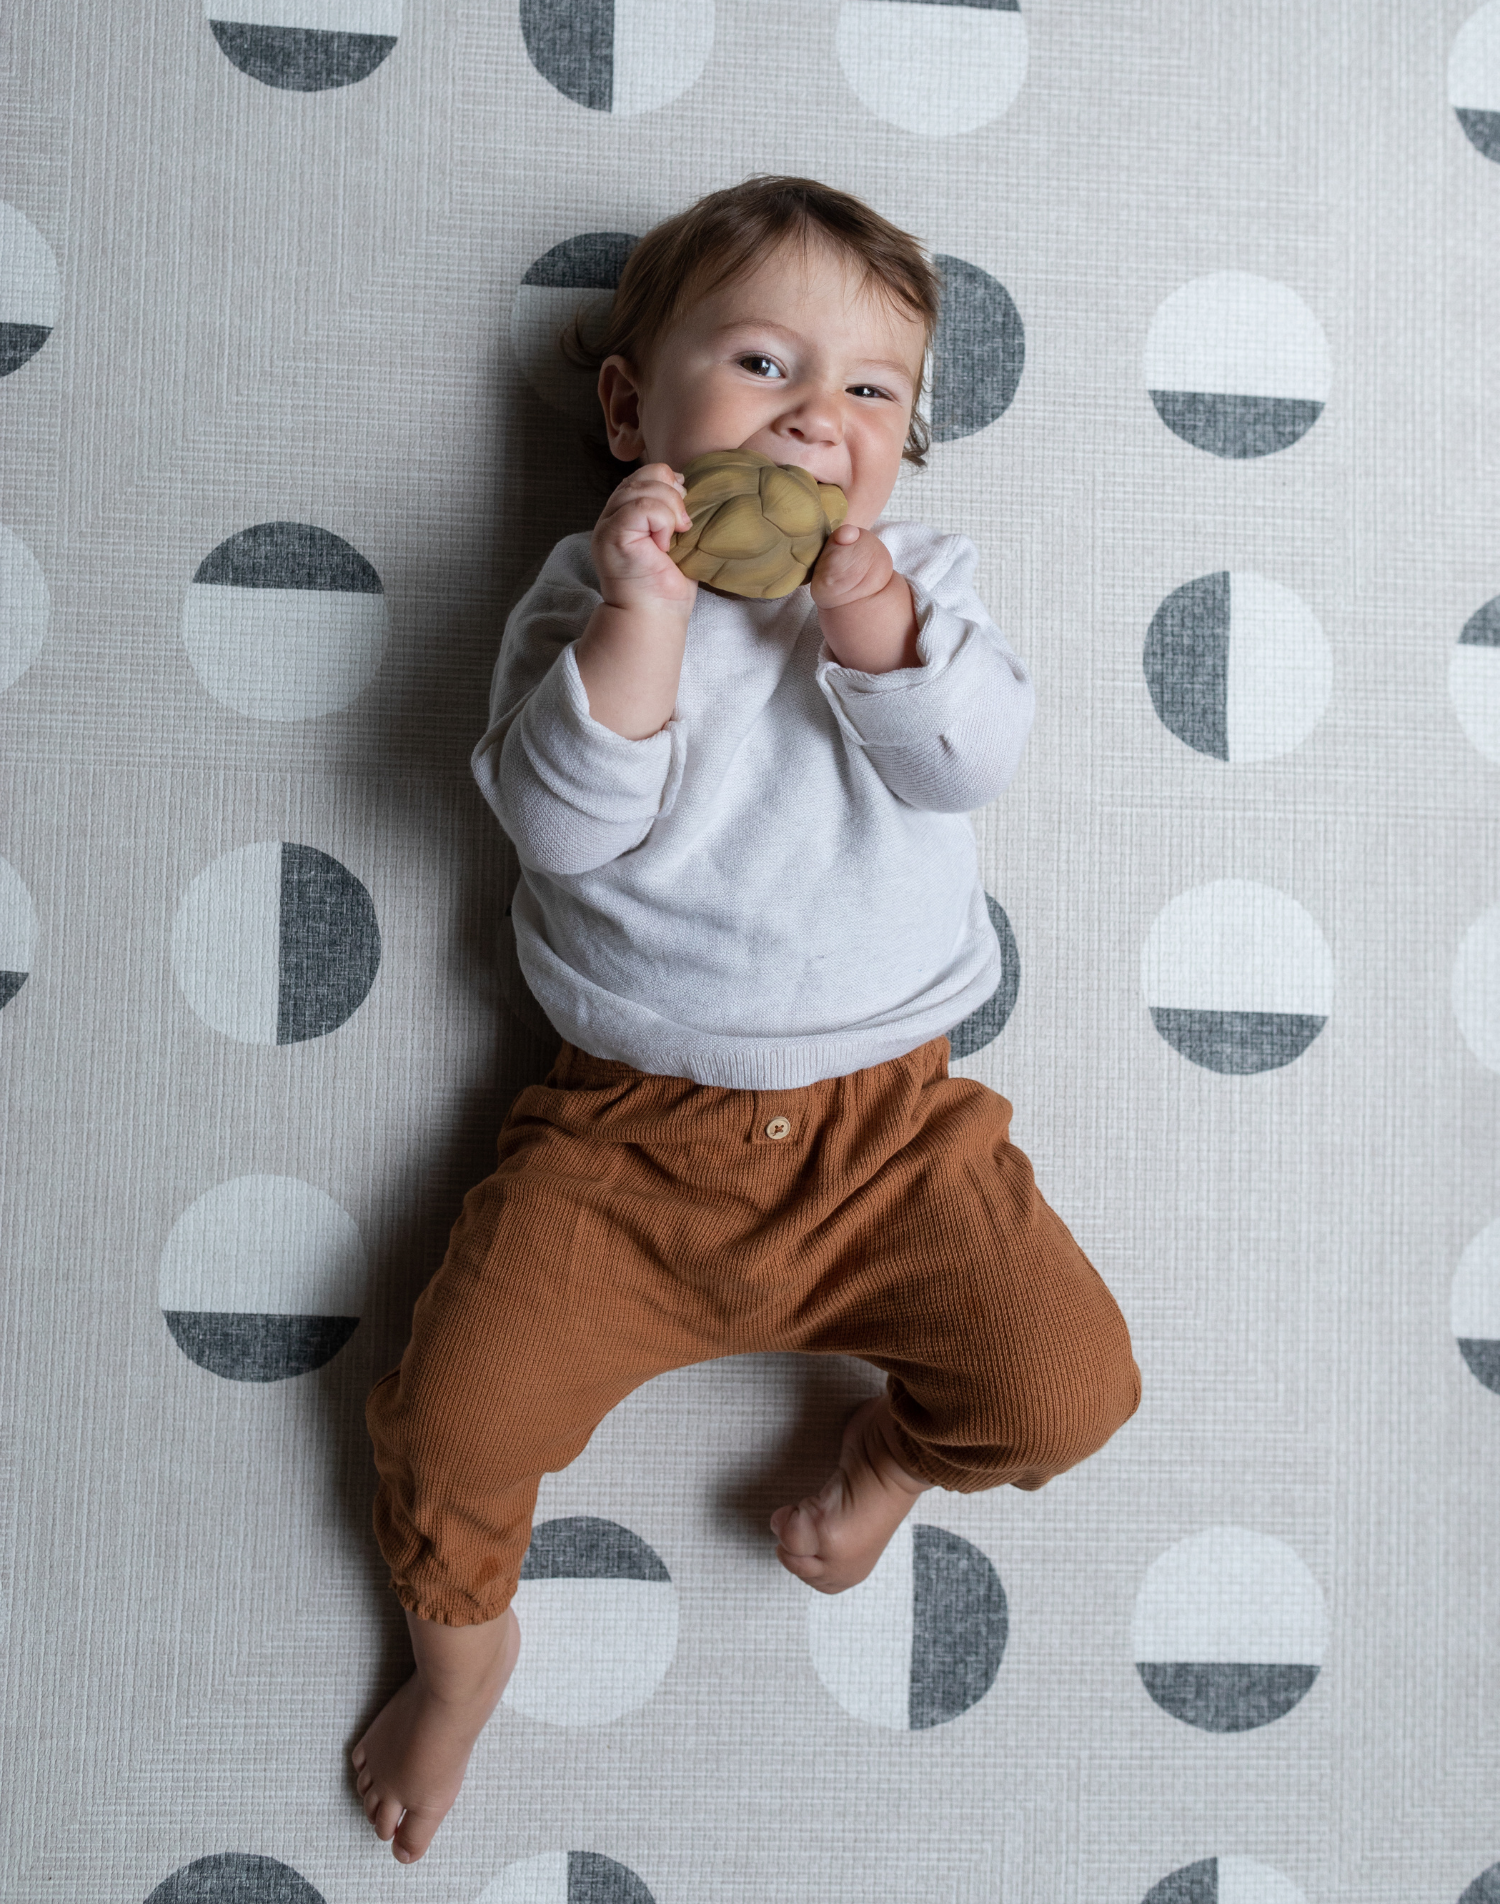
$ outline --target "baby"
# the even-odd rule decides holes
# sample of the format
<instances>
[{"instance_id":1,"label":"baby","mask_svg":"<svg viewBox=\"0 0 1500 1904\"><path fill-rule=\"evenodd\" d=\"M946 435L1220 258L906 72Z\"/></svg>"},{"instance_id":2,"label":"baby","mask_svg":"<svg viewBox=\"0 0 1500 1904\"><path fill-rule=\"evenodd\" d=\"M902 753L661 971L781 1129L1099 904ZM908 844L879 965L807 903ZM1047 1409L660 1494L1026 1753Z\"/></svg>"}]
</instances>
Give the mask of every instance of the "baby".
<instances>
[{"instance_id":1,"label":"baby","mask_svg":"<svg viewBox=\"0 0 1500 1904\"><path fill-rule=\"evenodd\" d=\"M916 413L940 286L918 244L854 198L808 180L763 177L711 195L643 237L627 263L595 361L608 447L634 469L611 494L592 533L563 539L507 622L475 773L523 869L512 912L524 976L563 1042L547 1081L520 1092L501 1126L498 1170L468 1195L443 1264L415 1307L411 1343L366 1406L379 1474L375 1527L409 1626L416 1668L352 1750L358 1790L375 1831L404 1863L420 1858L457 1796L473 1744L505 1688L521 1645L513 1599L542 1475L573 1462L609 1409L656 1374L716 1357L774 1351L858 1356L886 1373L885 1391L847 1421L838 1467L818 1493L771 1515L779 1562L812 1589L835 1594L864 1579L924 1489L1035 1488L1099 1448L1138 1406L1139 1378L1120 1311L1007 1138L1011 1106L980 1082L949 1077L947 1033L993 994L1002 976L967 813L996 797L1014 773L1034 708L1030 680L972 590L973 544L883 514L904 456L920 464L927 436ZM681 468L701 452L743 446L843 489L849 509L804 586L777 600L736 599L688 580L670 558L672 535L689 527Z\"/></svg>"}]
</instances>

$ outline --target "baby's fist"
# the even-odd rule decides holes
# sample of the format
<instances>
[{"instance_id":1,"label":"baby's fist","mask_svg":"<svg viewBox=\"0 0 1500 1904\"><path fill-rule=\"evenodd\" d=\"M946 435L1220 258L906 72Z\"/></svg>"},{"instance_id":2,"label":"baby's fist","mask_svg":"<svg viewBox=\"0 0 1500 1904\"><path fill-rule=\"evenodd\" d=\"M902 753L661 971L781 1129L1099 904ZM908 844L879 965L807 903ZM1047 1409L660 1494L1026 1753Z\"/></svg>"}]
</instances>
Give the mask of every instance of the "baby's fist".
<instances>
[{"instance_id":1,"label":"baby's fist","mask_svg":"<svg viewBox=\"0 0 1500 1904\"><path fill-rule=\"evenodd\" d=\"M881 593L893 575L893 559L880 538L871 531L846 523L834 532L825 545L813 569L809 584L813 601L820 610L842 607Z\"/></svg>"}]
</instances>

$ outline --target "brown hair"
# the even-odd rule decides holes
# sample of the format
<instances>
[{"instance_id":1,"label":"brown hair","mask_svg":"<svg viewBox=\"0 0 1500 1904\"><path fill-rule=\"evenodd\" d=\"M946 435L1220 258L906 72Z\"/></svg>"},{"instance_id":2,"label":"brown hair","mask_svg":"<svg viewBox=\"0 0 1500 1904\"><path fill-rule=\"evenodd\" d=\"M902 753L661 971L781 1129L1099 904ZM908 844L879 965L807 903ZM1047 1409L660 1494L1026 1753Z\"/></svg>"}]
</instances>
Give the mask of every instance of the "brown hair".
<instances>
[{"instance_id":1,"label":"brown hair","mask_svg":"<svg viewBox=\"0 0 1500 1904\"><path fill-rule=\"evenodd\" d=\"M781 244L821 239L860 268L865 284L873 284L923 322L927 348L931 346L939 310L940 278L918 242L852 195L807 178L761 175L708 195L648 231L630 251L608 312L591 323L583 310L567 325L560 342L565 355L577 366L596 371L614 353L639 367L651 346L696 299L746 273ZM931 441L929 425L914 407L903 456L921 468Z\"/></svg>"}]
</instances>

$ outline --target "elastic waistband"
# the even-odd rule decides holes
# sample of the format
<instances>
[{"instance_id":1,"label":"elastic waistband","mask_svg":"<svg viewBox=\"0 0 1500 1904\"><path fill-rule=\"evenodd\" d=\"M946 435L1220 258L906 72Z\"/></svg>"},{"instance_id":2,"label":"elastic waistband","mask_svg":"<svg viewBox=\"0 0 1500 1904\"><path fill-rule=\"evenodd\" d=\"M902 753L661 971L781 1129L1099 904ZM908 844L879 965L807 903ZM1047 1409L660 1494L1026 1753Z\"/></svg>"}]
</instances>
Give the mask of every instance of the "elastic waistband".
<instances>
[{"instance_id":1,"label":"elastic waistband","mask_svg":"<svg viewBox=\"0 0 1500 1904\"><path fill-rule=\"evenodd\" d=\"M546 1082L550 1088L593 1089L644 1082L673 1085L680 1090L717 1098L790 1098L826 1092L844 1080L831 1078L771 1092L697 1083L689 1079L642 1071L624 1061L599 1057L565 1040L561 1044ZM947 1075L951 1045L946 1035L928 1041L901 1055L849 1075L851 1079L879 1087L882 1081L898 1074L920 1078Z\"/></svg>"}]
</instances>

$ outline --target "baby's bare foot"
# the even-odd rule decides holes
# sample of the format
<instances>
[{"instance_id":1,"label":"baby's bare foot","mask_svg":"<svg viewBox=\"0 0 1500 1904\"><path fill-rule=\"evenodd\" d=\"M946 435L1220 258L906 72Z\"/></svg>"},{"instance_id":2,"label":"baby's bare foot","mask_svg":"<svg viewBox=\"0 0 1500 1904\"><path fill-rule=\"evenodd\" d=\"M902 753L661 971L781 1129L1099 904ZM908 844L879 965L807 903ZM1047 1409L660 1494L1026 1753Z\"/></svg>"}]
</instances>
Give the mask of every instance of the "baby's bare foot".
<instances>
[{"instance_id":1,"label":"baby's bare foot","mask_svg":"<svg viewBox=\"0 0 1500 1904\"><path fill-rule=\"evenodd\" d=\"M769 1522L777 1540L777 1556L787 1570L821 1592L833 1594L859 1583L871 1572L894 1532L928 1485L901 1466L886 1428L891 1420L887 1397L881 1396L864 1403L848 1420L844 1431L840 1464L817 1494L796 1505L778 1508Z\"/></svg>"},{"instance_id":2,"label":"baby's bare foot","mask_svg":"<svg viewBox=\"0 0 1500 1904\"><path fill-rule=\"evenodd\" d=\"M381 1841L391 1841L395 1857L404 1863L420 1859L458 1795L473 1746L505 1688L518 1656L521 1633L513 1610L500 1619L480 1627L449 1628L408 1616L418 1668L382 1709L351 1752L361 1802Z\"/></svg>"}]
</instances>

